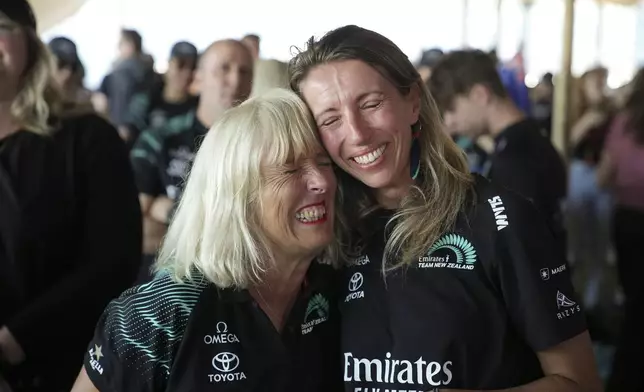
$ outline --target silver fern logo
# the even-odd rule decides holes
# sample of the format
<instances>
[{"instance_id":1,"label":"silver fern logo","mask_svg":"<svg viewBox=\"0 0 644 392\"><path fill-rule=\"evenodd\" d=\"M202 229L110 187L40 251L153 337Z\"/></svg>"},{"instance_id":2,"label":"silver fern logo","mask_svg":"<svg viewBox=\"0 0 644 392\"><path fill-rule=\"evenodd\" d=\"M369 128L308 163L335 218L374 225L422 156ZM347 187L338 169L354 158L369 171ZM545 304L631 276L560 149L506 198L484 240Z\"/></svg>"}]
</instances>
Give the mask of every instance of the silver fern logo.
<instances>
[{"instance_id":1,"label":"silver fern logo","mask_svg":"<svg viewBox=\"0 0 644 392\"><path fill-rule=\"evenodd\" d=\"M429 250L426 256L419 257L418 264L418 268L445 268L452 269L473 270L476 260L476 251L473 245L467 239L460 235L451 233L441 237Z\"/></svg>"},{"instance_id":2,"label":"silver fern logo","mask_svg":"<svg viewBox=\"0 0 644 392\"><path fill-rule=\"evenodd\" d=\"M329 315L329 301L321 294L317 294L311 298L307 306L304 318L304 322L302 325L302 334L304 335L310 333L316 325L319 325L327 320Z\"/></svg>"}]
</instances>

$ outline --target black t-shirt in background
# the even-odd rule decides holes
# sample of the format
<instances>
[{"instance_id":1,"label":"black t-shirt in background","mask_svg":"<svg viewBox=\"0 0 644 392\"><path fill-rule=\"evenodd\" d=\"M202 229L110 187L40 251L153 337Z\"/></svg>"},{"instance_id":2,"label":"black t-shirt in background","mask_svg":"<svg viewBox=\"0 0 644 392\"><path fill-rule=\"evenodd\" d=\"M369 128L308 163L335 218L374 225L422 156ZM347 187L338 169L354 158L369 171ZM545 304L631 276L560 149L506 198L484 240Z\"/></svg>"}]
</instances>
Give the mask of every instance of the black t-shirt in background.
<instances>
[{"instance_id":1,"label":"black t-shirt in background","mask_svg":"<svg viewBox=\"0 0 644 392\"><path fill-rule=\"evenodd\" d=\"M543 213L554 232L560 246L565 246L565 232L562 207L567 191L567 174L563 159L546 136L546 131L535 121L531 119L525 119L508 127L495 137L495 150L490 159L489 171L485 175L493 182L514 191L533 202L539 211Z\"/></svg>"},{"instance_id":2,"label":"black t-shirt in background","mask_svg":"<svg viewBox=\"0 0 644 392\"><path fill-rule=\"evenodd\" d=\"M527 384L544 376L536 353L553 347L586 331L584 316L575 295L563 255L556 246L551 232L533 205L517 195L478 177L475 200L463 210L453 230L444 234L433 246L404 268L382 275L382 257L385 240L384 225L391 214L384 213L368 222L375 230L361 256L345 271L341 306L345 388L346 392L405 391L426 391L436 387L471 390L499 390Z\"/></svg>"}]
</instances>

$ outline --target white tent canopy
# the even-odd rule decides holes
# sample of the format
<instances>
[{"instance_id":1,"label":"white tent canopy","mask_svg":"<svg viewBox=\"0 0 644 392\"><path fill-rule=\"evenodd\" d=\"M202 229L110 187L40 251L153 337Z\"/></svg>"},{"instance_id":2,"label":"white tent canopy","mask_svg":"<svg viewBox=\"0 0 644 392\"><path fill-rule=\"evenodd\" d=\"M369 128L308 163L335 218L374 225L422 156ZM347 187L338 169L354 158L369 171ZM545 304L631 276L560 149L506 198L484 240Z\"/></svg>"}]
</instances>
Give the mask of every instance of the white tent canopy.
<instances>
[{"instance_id":1,"label":"white tent canopy","mask_svg":"<svg viewBox=\"0 0 644 392\"><path fill-rule=\"evenodd\" d=\"M465 0L398 0L395 7L366 0L326 0L324 7L306 7L301 0L250 0L243 2L214 2L206 0L183 0L179 2L161 2L156 0L32 0L46 41L56 35L68 36L77 42L80 54L86 65L88 86L95 87L107 72L115 55L119 29L123 26L138 29L144 38L144 49L155 57L159 70L163 71L171 45L178 40L188 40L203 48L216 39L241 36L252 31L262 36L262 56L284 60L290 58L292 45L302 45L310 35L319 35L342 24L357 24L378 31L392 39L415 61L423 48L436 47L448 50L467 45L487 50L496 46L501 59L508 59L516 53L522 38L524 18L522 0L503 0L501 12L502 37L497 47L498 0L469 0L466 14L464 10ZM596 0L576 0L575 44L573 71L579 73L600 61L611 70L611 84L616 85L630 78L635 68L636 7L615 6L614 2L633 4L634 0L614 0L604 6L601 19ZM524 61L530 78L534 79L545 72L556 72L560 66L563 19L563 0L532 0ZM605 25L601 39L597 38L597 25L600 18ZM51 28L53 21L70 13L74 14ZM612 44L597 48L597 41Z\"/></svg>"}]
</instances>

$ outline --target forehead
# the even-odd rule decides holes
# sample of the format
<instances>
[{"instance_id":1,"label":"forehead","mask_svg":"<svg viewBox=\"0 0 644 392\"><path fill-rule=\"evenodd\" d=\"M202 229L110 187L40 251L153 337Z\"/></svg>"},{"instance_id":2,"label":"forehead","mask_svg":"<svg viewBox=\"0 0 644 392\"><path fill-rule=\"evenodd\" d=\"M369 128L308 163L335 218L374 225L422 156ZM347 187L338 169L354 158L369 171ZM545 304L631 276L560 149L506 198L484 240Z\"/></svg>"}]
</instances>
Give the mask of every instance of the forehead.
<instances>
[{"instance_id":1,"label":"forehead","mask_svg":"<svg viewBox=\"0 0 644 392\"><path fill-rule=\"evenodd\" d=\"M204 55L202 59L202 66L208 68L217 66L223 64L236 64L242 66L248 67L252 66L252 59L247 49L238 43L223 42L213 45Z\"/></svg>"},{"instance_id":2,"label":"forehead","mask_svg":"<svg viewBox=\"0 0 644 392\"><path fill-rule=\"evenodd\" d=\"M312 106L323 106L341 101L358 99L365 94L376 92L389 93L396 91L393 85L375 68L359 60L347 60L328 63L317 66L311 70L301 84L301 90ZM311 107L315 111L321 108Z\"/></svg>"}]
</instances>

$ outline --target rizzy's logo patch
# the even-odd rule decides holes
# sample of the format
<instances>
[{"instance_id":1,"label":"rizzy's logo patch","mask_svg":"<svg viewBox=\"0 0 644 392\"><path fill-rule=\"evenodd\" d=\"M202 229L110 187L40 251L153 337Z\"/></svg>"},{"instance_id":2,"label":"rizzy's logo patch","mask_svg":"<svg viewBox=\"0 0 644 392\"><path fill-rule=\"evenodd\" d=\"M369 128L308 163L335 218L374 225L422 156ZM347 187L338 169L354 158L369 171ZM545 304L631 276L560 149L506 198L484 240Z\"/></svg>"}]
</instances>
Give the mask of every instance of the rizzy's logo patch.
<instances>
[{"instance_id":1,"label":"rizzy's logo patch","mask_svg":"<svg viewBox=\"0 0 644 392\"><path fill-rule=\"evenodd\" d=\"M473 270L476 260L476 251L472 244L465 238L457 234L447 234L441 238L431 247L426 256L420 257L418 261L418 268L443 268L454 269Z\"/></svg>"},{"instance_id":2,"label":"rizzy's logo patch","mask_svg":"<svg viewBox=\"0 0 644 392\"><path fill-rule=\"evenodd\" d=\"M310 299L307 307L304 319L304 322L301 326L303 335L307 334L312 331L315 326L327 321L329 314L329 301L321 294L317 294Z\"/></svg>"}]
</instances>

